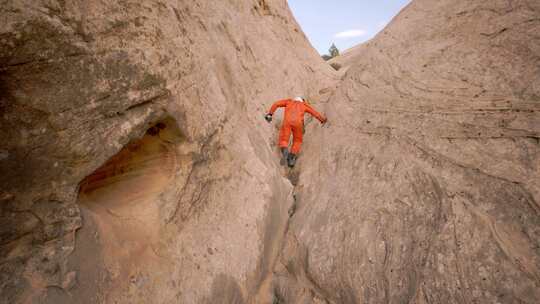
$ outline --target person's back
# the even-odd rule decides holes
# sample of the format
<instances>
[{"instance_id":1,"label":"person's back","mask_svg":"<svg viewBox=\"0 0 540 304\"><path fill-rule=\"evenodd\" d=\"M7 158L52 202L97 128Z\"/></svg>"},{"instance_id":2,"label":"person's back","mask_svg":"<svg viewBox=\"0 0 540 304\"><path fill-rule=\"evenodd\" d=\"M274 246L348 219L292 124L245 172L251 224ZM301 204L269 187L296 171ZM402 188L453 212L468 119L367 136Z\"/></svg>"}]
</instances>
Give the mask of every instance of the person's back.
<instances>
[{"instance_id":1,"label":"person's back","mask_svg":"<svg viewBox=\"0 0 540 304\"><path fill-rule=\"evenodd\" d=\"M326 123L327 119L316 111L307 103L305 99L301 97L298 97L293 100L289 99L281 100L274 103L268 113L265 117L268 122L270 122L275 111L280 107L284 107L285 111L284 118L279 137L279 146L281 149L284 159L286 159L289 167L293 167L295 163L298 154L300 150L303 139L304 115L306 112L317 118L322 124ZM288 145L291 132L293 136L293 145L289 154Z\"/></svg>"},{"instance_id":2,"label":"person's back","mask_svg":"<svg viewBox=\"0 0 540 304\"><path fill-rule=\"evenodd\" d=\"M308 108L305 103L290 100L285 107L285 117L284 119L290 123L290 124L295 125L303 124L304 115Z\"/></svg>"}]
</instances>

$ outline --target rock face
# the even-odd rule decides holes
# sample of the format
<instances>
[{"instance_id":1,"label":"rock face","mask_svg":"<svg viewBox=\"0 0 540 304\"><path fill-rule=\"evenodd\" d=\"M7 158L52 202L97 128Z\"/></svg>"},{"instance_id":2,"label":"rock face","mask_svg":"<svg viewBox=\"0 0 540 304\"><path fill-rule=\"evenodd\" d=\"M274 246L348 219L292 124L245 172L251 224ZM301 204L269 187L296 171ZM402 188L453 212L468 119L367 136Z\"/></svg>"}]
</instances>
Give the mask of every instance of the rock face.
<instances>
[{"instance_id":1,"label":"rock face","mask_svg":"<svg viewBox=\"0 0 540 304\"><path fill-rule=\"evenodd\" d=\"M252 301L271 269L282 233L275 233L288 219L287 211L292 202L292 186L281 173L274 148L275 130L261 118L271 102L285 96L305 93L317 98L319 89L332 85L333 71L321 61L292 17L285 0L221 1L135 1L4 1L0 8L0 120L2 132L0 138L0 253L0 303L246 303Z\"/></svg>"},{"instance_id":2,"label":"rock face","mask_svg":"<svg viewBox=\"0 0 540 304\"><path fill-rule=\"evenodd\" d=\"M5 1L0 8L0 142L0 303L505 303L536 303L540 294L540 5L534 0L493 1L413 1L379 36L339 59L347 67L340 80L311 47L289 12L286 0L220 1L24 1ZM261 118L274 99L305 93L330 119L329 126L322 128L308 120L306 142L297 168L289 173L279 167L275 129Z\"/></svg>"},{"instance_id":3,"label":"rock face","mask_svg":"<svg viewBox=\"0 0 540 304\"><path fill-rule=\"evenodd\" d=\"M277 270L276 285L285 303L537 303L540 296L540 8L539 1L438 1L416 0L400 13L386 29L370 42L356 48L342 62L350 67L326 108L330 123L329 128L307 130L318 137L308 144L299 165L300 178L296 188L297 210L291 221L280 259L283 267Z\"/></svg>"}]
</instances>

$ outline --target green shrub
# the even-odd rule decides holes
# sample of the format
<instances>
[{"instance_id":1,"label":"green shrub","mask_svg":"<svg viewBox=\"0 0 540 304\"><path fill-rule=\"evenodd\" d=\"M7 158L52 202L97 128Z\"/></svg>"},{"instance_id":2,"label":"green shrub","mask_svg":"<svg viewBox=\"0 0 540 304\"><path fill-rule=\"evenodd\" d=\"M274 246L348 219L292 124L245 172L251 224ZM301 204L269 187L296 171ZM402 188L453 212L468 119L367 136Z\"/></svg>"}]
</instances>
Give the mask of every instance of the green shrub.
<instances>
[{"instance_id":1,"label":"green shrub","mask_svg":"<svg viewBox=\"0 0 540 304\"><path fill-rule=\"evenodd\" d=\"M340 55L338 48L336 47L334 43L333 43L330 48L329 51L330 56L333 58L334 58Z\"/></svg>"}]
</instances>

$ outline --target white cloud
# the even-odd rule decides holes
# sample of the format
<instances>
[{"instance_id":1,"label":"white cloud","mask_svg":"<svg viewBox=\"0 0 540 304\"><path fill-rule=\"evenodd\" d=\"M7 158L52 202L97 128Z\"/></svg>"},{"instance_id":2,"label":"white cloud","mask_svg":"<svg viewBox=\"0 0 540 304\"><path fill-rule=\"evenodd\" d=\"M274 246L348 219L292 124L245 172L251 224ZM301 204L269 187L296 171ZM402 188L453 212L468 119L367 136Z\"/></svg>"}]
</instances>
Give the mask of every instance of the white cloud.
<instances>
[{"instance_id":1,"label":"white cloud","mask_svg":"<svg viewBox=\"0 0 540 304\"><path fill-rule=\"evenodd\" d=\"M361 37L367 35L367 31L366 30L358 29L352 29L354 30L349 30L337 33L334 36L334 38L350 38Z\"/></svg>"}]
</instances>

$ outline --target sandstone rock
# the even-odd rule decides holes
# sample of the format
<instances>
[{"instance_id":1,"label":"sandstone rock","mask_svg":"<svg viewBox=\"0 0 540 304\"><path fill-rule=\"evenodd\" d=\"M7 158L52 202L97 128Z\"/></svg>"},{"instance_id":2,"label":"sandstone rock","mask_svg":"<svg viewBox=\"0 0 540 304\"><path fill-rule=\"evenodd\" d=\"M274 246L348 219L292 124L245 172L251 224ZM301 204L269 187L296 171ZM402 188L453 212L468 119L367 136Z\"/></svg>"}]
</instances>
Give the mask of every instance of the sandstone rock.
<instances>
[{"instance_id":1,"label":"sandstone rock","mask_svg":"<svg viewBox=\"0 0 540 304\"><path fill-rule=\"evenodd\" d=\"M540 72L540 6L531 0L499 1L413 1L380 35L337 59L346 67L336 74L314 51L292 17L284 0L216 1L34 1L8 1L0 7L0 142L0 290L2 303L467 303L535 303L540 296ZM289 172L279 167L275 141L278 119L272 127L263 120L263 113L274 99L305 93L331 119L324 129L308 120L306 143L297 168Z\"/></svg>"},{"instance_id":2,"label":"sandstone rock","mask_svg":"<svg viewBox=\"0 0 540 304\"><path fill-rule=\"evenodd\" d=\"M278 169L274 130L261 117L274 99L299 94L318 96L319 89L333 86L333 70L322 63L293 19L284 0L218 2L214 1L162 1L5 1L0 8L0 121L2 132L0 137L1 241L0 302L5 303L215 303L224 298L236 303L251 302L269 272L283 233L274 234L274 228L284 226L292 199L292 187Z\"/></svg>"},{"instance_id":3,"label":"sandstone rock","mask_svg":"<svg viewBox=\"0 0 540 304\"><path fill-rule=\"evenodd\" d=\"M291 221L280 259L288 274L286 279L276 276L275 283L286 303L312 303L307 298L322 298L332 303L536 303L540 297L540 53L540 7L536 1L438 1L416 0L400 13L387 28L371 41L353 50L343 62L349 66L342 82L326 108L330 123L328 128L307 130L318 137L308 143L299 164L299 182L296 188L297 210Z\"/></svg>"}]
</instances>

